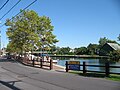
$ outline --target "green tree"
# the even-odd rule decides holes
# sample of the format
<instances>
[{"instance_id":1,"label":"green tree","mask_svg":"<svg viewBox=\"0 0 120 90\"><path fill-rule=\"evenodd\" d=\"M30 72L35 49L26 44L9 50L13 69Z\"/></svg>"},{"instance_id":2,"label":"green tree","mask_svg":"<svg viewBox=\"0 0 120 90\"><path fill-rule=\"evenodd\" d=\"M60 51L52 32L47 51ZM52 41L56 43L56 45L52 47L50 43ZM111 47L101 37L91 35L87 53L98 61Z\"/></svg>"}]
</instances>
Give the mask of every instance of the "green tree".
<instances>
[{"instance_id":1,"label":"green tree","mask_svg":"<svg viewBox=\"0 0 120 90\"><path fill-rule=\"evenodd\" d=\"M20 49L14 46L17 46L14 44L11 43L13 42L9 42L9 45L8 43L6 51L10 53L21 52L21 49Z\"/></svg>"},{"instance_id":2,"label":"green tree","mask_svg":"<svg viewBox=\"0 0 120 90\"><path fill-rule=\"evenodd\" d=\"M74 51L75 49L75 54L78 55L88 54L88 51L86 47L81 47L79 48L75 48Z\"/></svg>"},{"instance_id":3,"label":"green tree","mask_svg":"<svg viewBox=\"0 0 120 90\"><path fill-rule=\"evenodd\" d=\"M99 46L96 44L91 44L91 43L87 46L88 52L88 54L93 55L98 54Z\"/></svg>"},{"instance_id":4,"label":"green tree","mask_svg":"<svg viewBox=\"0 0 120 90\"><path fill-rule=\"evenodd\" d=\"M106 43L118 43L116 41L108 39L109 38L103 37L105 38L100 38L99 42L99 46L100 48Z\"/></svg>"},{"instance_id":5,"label":"green tree","mask_svg":"<svg viewBox=\"0 0 120 90\"><path fill-rule=\"evenodd\" d=\"M68 47L63 47L60 49L60 53L64 55L65 54L69 54L71 49Z\"/></svg>"},{"instance_id":6,"label":"green tree","mask_svg":"<svg viewBox=\"0 0 120 90\"><path fill-rule=\"evenodd\" d=\"M61 48L57 46L58 47L55 47L54 51L55 49L54 53L58 55L62 53L61 50Z\"/></svg>"},{"instance_id":7,"label":"green tree","mask_svg":"<svg viewBox=\"0 0 120 90\"><path fill-rule=\"evenodd\" d=\"M55 44L55 43L59 41L57 40L55 35L53 35L53 26L51 25L51 21L49 17L43 16L39 16L36 12L32 10L28 10L24 11L21 10L21 12L18 16L14 17L11 19L7 19L6 22L6 26L8 26L7 31L6 33L8 37L10 42L9 43L9 47L14 46L15 51L19 50L24 51L30 51L31 49L40 48L51 46Z\"/></svg>"},{"instance_id":8,"label":"green tree","mask_svg":"<svg viewBox=\"0 0 120 90\"><path fill-rule=\"evenodd\" d=\"M111 51L109 55L112 60L119 61L120 59L120 50L114 50L112 53Z\"/></svg>"},{"instance_id":9,"label":"green tree","mask_svg":"<svg viewBox=\"0 0 120 90\"><path fill-rule=\"evenodd\" d=\"M104 38L100 38L99 43L100 46L103 46L108 40L105 36Z\"/></svg>"},{"instance_id":10,"label":"green tree","mask_svg":"<svg viewBox=\"0 0 120 90\"><path fill-rule=\"evenodd\" d=\"M58 49L55 45L54 45L50 47L50 53L52 54L56 54Z\"/></svg>"}]
</instances>

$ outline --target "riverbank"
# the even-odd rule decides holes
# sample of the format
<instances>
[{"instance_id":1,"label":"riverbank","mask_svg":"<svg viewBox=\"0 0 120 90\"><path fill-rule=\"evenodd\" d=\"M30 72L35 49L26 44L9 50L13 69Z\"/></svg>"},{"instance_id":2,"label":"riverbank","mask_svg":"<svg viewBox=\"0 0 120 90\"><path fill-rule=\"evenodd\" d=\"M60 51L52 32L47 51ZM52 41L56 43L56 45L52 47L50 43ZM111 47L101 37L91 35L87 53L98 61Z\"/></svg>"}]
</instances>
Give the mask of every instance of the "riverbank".
<instances>
[{"instance_id":1,"label":"riverbank","mask_svg":"<svg viewBox=\"0 0 120 90\"><path fill-rule=\"evenodd\" d=\"M50 55L50 57L64 57L77 58L92 58L95 59L93 58L104 59L108 59L109 57L108 56L104 56L94 55Z\"/></svg>"}]
</instances>

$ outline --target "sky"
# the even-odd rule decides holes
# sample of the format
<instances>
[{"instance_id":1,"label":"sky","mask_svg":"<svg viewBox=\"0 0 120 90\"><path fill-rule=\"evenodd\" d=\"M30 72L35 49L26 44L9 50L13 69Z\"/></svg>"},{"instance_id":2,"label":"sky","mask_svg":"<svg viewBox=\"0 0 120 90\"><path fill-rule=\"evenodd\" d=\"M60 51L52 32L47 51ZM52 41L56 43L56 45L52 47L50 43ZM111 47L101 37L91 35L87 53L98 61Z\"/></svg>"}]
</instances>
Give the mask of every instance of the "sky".
<instances>
[{"instance_id":1,"label":"sky","mask_svg":"<svg viewBox=\"0 0 120 90\"><path fill-rule=\"evenodd\" d=\"M117 42L117 37L119 36L120 32L120 0L37 0L33 5L28 8L29 10L33 10L37 12L39 15L40 16L48 16L51 20L53 27L54 25L54 29L53 33L59 41L60 42L56 43L56 46L63 47L68 47L75 48L84 46L88 46L90 43L97 44L98 44L99 39L105 37L111 40L116 40ZM35 0L21 0L21 2L8 14L0 21L1 23L1 25L5 23L6 19L16 15L20 10L21 9L25 8L28 5ZM6 35L6 31L7 27L5 26L1 27L0 26L1 34L1 45L2 47L6 47L8 43L8 39ZM1 10L0 11L0 19L15 3L19 0L9 0L9 1L5 7ZM0 0L0 7L4 4L6 0Z\"/></svg>"}]
</instances>

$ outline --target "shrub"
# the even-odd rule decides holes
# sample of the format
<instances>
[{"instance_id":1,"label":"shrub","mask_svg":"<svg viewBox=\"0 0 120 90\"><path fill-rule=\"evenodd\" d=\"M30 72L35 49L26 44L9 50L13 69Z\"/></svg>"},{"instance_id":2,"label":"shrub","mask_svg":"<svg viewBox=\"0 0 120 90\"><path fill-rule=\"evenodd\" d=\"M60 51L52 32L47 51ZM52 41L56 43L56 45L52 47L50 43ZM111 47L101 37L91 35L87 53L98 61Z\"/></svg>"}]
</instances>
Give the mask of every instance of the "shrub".
<instances>
[{"instance_id":1,"label":"shrub","mask_svg":"<svg viewBox=\"0 0 120 90\"><path fill-rule=\"evenodd\" d=\"M111 59L119 61L120 59L120 50L115 50L111 52L110 53L109 55Z\"/></svg>"}]
</instances>

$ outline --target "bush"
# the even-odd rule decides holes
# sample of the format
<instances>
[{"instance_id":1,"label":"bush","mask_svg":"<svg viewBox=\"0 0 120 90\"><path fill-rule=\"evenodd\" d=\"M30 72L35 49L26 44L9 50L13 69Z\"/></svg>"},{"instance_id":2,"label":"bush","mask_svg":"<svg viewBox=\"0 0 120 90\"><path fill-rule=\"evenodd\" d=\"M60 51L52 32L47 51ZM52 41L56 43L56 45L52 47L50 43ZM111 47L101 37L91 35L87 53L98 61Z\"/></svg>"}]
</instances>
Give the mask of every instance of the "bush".
<instances>
[{"instance_id":1,"label":"bush","mask_svg":"<svg viewBox=\"0 0 120 90\"><path fill-rule=\"evenodd\" d=\"M109 53L111 54L109 55L111 59L113 59L119 61L120 59L120 50L113 50L115 51Z\"/></svg>"}]
</instances>

